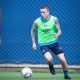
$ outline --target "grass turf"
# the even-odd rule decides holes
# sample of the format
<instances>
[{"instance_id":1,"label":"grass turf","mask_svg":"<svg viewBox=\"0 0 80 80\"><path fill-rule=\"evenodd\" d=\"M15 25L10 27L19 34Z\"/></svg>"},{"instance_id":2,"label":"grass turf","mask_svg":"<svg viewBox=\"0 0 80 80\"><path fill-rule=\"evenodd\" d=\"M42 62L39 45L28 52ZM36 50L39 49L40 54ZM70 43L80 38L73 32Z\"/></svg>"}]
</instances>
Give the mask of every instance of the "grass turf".
<instances>
[{"instance_id":1,"label":"grass turf","mask_svg":"<svg viewBox=\"0 0 80 80\"><path fill-rule=\"evenodd\" d=\"M47 73L48 72L43 73L37 72L33 72L32 77L30 78L26 78L28 79L23 78L23 75L22 77L21 72L12 72L4 71L0 71L0 80L64 80L63 73L57 73L54 75L50 74L49 72ZM80 80L80 74L78 73L69 73L69 74L72 78L72 80Z\"/></svg>"}]
</instances>

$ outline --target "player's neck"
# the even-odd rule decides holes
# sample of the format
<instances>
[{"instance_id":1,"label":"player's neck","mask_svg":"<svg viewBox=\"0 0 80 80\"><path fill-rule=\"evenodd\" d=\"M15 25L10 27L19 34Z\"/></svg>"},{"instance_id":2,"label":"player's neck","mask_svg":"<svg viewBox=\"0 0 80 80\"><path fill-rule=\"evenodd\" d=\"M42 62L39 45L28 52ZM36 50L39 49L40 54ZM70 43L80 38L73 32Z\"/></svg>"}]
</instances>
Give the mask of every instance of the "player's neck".
<instances>
[{"instance_id":1,"label":"player's neck","mask_svg":"<svg viewBox=\"0 0 80 80\"><path fill-rule=\"evenodd\" d=\"M44 20L48 21L50 19L50 15L49 15L45 18L41 18Z\"/></svg>"}]
</instances>

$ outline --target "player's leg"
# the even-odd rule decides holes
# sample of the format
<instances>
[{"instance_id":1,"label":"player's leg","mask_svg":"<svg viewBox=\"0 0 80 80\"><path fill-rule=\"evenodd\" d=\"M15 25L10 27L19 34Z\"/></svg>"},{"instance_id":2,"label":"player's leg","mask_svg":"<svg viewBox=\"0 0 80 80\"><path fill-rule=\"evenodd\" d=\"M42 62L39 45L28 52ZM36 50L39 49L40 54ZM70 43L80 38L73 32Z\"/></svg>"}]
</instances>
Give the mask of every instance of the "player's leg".
<instances>
[{"instance_id":1,"label":"player's leg","mask_svg":"<svg viewBox=\"0 0 80 80\"><path fill-rule=\"evenodd\" d=\"M68 68L66 60L64 56L64 53L61 53L56 56L59 58L60 62L61 60L63 70L68 70Z\"/></svg>"},{"instance_id":2,"label":"player's leg","mask_svg":"<svg viewBox=\"0 0 80 80\"><path fill-rule=\"evenodd\" d=\"M49 66L49 69L52 74L55 74L55 70L53 65L53 61L52 56L50 53L50 51L48 47L46 46L41 46L40 48L42 52L42 53L47 61Z\"/></svg>"},{"instance_id":3,"label":"player's leg","mask_svg":"<svg viewBox=\"0 0 80 80\"><path fill-rule=\"evenodd\" d=\"M67 80L71 80L71 79L68 74L68 66L65 58L64 53L59 53L61 54L57 54L58 57L62 64L62 68L64 73L64 78Z\"/></svg>"},{"instance_id":4,"label":"player's leg","mask_svg":"<svg viewBox=\"0 0 80 80\"><path fill-rule=\"evenodd\" d=\"M67 79L71 79L68 75L68 68L66 60L64 56L64 55L63 51L58 42L56 44L55 42L52 46L51 44L51 51L56 55L57 55L60 60L61 61L64 74L64 78Z\"/></svg>"},{"instance_id":5,"label":"player's leg","mask_svg":"<svg viewBox=\"0 0 80 80\"><path fill-rule=\"evenodd\" d=\"M49 53L51 52L46 52L44 55L44 56L46 59L48 63L50 72L53 74L55 74L55 69L54 68L52 60L53 61L51 54Z\"/></svg>"}]
</instances>

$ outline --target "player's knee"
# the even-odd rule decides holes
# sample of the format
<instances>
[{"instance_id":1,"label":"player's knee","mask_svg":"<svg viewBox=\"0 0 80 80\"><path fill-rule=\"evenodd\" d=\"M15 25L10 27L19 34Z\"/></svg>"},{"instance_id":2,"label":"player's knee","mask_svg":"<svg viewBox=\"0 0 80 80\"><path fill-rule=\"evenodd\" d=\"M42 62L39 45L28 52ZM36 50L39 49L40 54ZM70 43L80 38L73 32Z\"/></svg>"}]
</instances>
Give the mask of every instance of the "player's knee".
<instances>
[{"instance_id":1,"label":"player's knee","mask_svg":"<svg viewBox=\"0 0 80 80\"><path fill-rule=\"evenodd\" d=\"M66 64L66 60L62 60L60 61L64 64Z\"/></svg>"},{"instance_id":2,"label":"player's knee","mask_svg":"<svg viewBox=\"0 0 80 80\"><path fill-rule=\"evenodd\" d=\"M50 58L48 60L49 63L53 61L52 60L54 59Z\"/></svg>"}]
</instances>

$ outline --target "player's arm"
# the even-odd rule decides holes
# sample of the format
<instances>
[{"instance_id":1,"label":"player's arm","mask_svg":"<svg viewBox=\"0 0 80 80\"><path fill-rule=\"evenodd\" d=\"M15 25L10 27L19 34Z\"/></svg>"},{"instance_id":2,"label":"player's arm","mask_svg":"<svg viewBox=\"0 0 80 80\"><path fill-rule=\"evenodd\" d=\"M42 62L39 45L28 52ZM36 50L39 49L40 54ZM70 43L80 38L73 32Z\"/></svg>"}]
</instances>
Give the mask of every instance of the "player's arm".
<instances>
[{"instance_id":1,"label":"player's arm","mask_svg":"<svg viewBox=\"0 0 80 80\"><path fill-rule=\"evenodd\" d=\"M55 37L59 37L60 36L62 32L61 31L60 25L58 21L57 17L55 17L55 23L57 30L57 34L56 32Z\"/></svg>"},{"instance_id":2,"label":"player's arm","mask_svg":"<svg viewBox=\"0 0 80 80\"><path fill-rule=\"evenodd\" d=\"M37 21L35 20L33 24L31 29L31 33L32 45L33 50L36 49L35 36L35 31L37 27Z\"/></svg>"}]
</instances>

